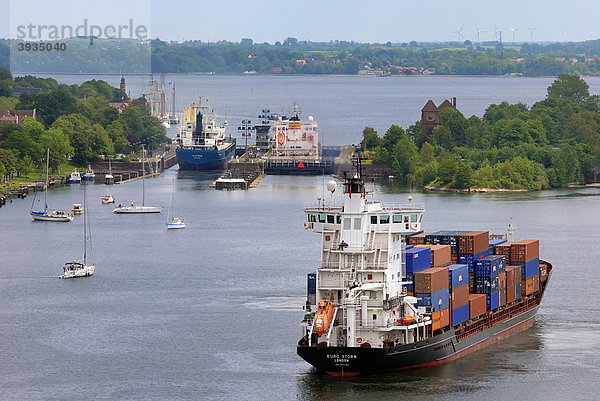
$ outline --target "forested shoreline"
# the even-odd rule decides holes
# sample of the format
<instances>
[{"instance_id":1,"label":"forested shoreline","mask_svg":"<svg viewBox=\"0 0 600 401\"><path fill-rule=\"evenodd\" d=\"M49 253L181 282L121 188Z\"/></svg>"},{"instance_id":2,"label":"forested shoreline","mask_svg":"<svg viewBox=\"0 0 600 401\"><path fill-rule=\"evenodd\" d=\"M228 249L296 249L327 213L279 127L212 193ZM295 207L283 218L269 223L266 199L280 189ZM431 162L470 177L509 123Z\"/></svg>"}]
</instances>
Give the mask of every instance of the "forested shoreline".
<instances>
[{"instance_id":1,"label":"forested shoreline","mask_svg":"<svg viewBox=\"0 0 600 401\"><path fill-rule=\"evenodd\" d=\"M474 116L467 118L458 110L452 107L443 108L439 114L439 124L430 136L423 140L421 121L417 122L406 129L393 124L381 138L370 126L364 129L361 145L368 163L391 165L393 173L402 181L424 187L465 189L472 188L540 190L550 188L562 188L574 183L580 183L592 180L593 168L598 165L600 154L600 96L590 95L587 83L576 75L561 75L547 88L548 96L528 108L524 103L510 104L506 102L489 105L482 118Z\"/></svg>"}]
</instances>

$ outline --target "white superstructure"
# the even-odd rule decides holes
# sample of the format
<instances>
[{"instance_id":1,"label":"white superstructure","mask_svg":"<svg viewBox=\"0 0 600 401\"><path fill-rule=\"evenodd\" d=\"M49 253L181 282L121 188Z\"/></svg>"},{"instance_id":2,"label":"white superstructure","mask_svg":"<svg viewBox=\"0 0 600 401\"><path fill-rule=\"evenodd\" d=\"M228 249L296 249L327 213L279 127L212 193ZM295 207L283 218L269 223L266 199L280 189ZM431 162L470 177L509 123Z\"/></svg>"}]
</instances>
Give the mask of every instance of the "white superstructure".
<instances>
[{"instance_id":1,"label":"white superstructure","mask_svg":"<svg viewBox=\"0 0 600 401\"><path fill-rule=\"evenodd\" d=\"M318 158L318 125L312 116L308 116L308 121L303 121L300 119L301 113L295 105L291 118L279 117L272 125L273 144L271 157L291 158L298 157L307 158L311 157Z\"/></svg>"},{"instance_id":2,"label":"white superstructure","mask_svg":"<svg viewBox=\"0 0 600 401\"><path fill-rule=\"evenodd\" d=\"M303 322L309 344L326 342L328 346L385 348L392 345L411 343L426 336L425 326L432 324L430 319L416 308L417 299L407 295L403 288L405 273L405 263L403 259L407 236L421 231L421 225L424 209L423 205L413 205L411 196L406 205L384 203L368 199L360 174L360 160L356 159L357 173L343 182L343 204L328 208L321 199L318 205L305 208L305 229L322 234L321 261L316 272L316 295L307 302L307 313ZM327 330L318 337L314 331L315 309L320 300L326 300L334 306L333 318ZM327 186L333 195L336 185L332 180Z\"/></svg>"}]
</instances>

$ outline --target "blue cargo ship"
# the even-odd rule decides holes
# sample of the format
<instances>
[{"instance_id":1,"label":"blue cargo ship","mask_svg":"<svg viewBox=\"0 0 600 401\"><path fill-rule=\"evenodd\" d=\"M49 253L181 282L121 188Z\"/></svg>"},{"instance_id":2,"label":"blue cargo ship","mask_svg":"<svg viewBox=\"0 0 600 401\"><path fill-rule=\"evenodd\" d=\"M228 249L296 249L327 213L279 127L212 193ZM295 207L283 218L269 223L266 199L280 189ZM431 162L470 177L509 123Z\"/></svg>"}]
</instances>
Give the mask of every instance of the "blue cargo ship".
<instances>
[{"instance_id":1,"label":"blue cargo ship","mask_svg":"<svg viewBox=\"0 0 600 401\"><path fill-rule=\"evenodd\" d=\"M210 114L208 104L202 105L202 101L200 97L199 105L193 103L188 107L184 108L183 123L178 140L179 146L176 150L177 157L180 170L210 170L225 169L228 161L232 158L235 153L235 139L225 136L225 132L227 124L226 120L220 127L217 122L216 114Z\"/></svg>"}]
</instances>

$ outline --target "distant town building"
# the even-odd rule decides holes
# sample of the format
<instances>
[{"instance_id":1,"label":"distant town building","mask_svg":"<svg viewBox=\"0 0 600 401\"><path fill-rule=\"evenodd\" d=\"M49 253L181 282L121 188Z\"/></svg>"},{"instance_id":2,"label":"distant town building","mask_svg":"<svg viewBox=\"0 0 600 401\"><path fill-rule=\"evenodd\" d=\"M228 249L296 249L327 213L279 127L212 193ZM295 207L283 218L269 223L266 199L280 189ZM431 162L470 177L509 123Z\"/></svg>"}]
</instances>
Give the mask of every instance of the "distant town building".
<instances>
[{"instance_id":1,"label":"distant town building","mask_svg":"<svg viewBox=\"0 0 600 401\"><path fill-rule=\"evenodd\" d=\"M422 121L422 131L421 144L423 144L426 140L433 132L435 128L439 123L439 112L443 109L449 107L456 108L456 97L452 97L452 102L446 99L438 107L430 98L425 105L422 110L421 123Z\"/></svg>"},{"instance_id":2,"label":"distant town building","mask_svg":"<svg viewBox=\"0 0 600 401\"><path fill-rule=\"evenodd\" d=\"M38 88L16 86L14 87L13 88L13 96L18 98L23 94L25 93L30 94L39 95L44 93L43 89L39 88Z\"/></svg>"},{"instance_id":3,"label":"distant town building","mask_svg":"<svg viewBox=\"0 0 600 401\"><path fill-rule=\"evenodd\" d=\"M253 39L249 38L242 38L240 44L243 46L252 46L253 44Z\"/></svg>"},{"instance_id":4,"label":"distant town building","mask_svg":"<svg viewBox=\"0 0 600 401\"><path fill-rule=\"evenodd\" d=\"M283 71L282 67L272 67L271 72L274 73L282 73Z\"/></svg>"},{"instance_id":5,"label":"distant town building","mask_svg":"<svg viewBox=\"0 0 600 401\"><path fill-rule=\"evenodd\" d=\"M120 102L109 102L109 106L116 109L119 113L120 115L129 105L129 103L122 101Z\"/></svg>"},{"instance_id":6,"label":"distant town building","mask_svg":"<svg viewBox=\"0 0 600 401\"><path fill-rule=\"evenodd\" d=\"M36 119L36 109L31 110L0 110L0 122L9 122L21 125L24 117L28 117Z\"/></svg>"}]
</instances>

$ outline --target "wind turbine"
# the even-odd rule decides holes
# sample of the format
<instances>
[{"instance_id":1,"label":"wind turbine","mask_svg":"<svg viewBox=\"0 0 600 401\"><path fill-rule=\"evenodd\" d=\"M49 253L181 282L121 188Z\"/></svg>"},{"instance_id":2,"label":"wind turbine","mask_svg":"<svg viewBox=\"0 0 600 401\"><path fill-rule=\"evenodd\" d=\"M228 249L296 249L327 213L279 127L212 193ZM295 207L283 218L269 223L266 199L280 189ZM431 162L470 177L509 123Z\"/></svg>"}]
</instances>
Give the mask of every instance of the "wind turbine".
<instances>
[{"instance_id":1,"label":"wind turbine","mask_svg":"<svg viewBox=\"0 0 600 401\"><path fill-rule=\"evenodd\" d=\"M460 42L461 41L462 33L464 27L464 23L463 25L461 25L460 29L456 31L453 31L453 33L457 33L458 37L458 41Z\"/></svg>"},{"instance_id":2,"label":"wind turbine","mask_svg":"<svg viewBox=\"0 0 600 401\"><path fill-rule=\"evenodd\" d=\"M519 28L517 27L518 28L509 27L509 28L512 33L512 43L516 42L515 41L515 36L516 30L517 32Z\"/></svg>"},{"instance_id":3,"label":"wind turbine","mask_svg":"<svg viewBox=\"0 0 600 401\"><path fill-rule=\"evenodd\" d=\"M475 25L477 29L476 38L476 40L479 45L480 41L480 33L485 33L486 31L479 30L481 29L476 25Z\"/></svg>"},{"instance_id":4,"label":"wind turbine","mask_svg":"<svg viewBox=\"0 0 600 401\"><path fill-rule=\"evenodd\" d=\"M504 31L500 30L495 24L495 40L501 42L502 40L502 32Z\"/></svg>"},{"instance_id":5,"label":"wind turbine","mask_svg":"<svg viewBox=\"0 0 600 401\"><path fill-rule=\"evenodd\" d=\"M532 27L528 28L530 32L530 42L533 42L533 35L536 28L537 27Z\"/></svg>"}]
</instances>

